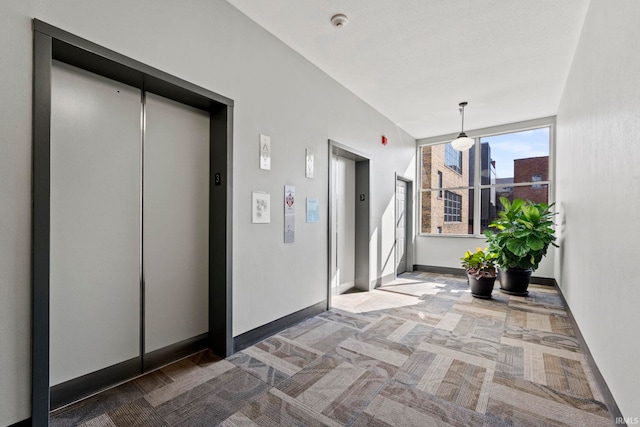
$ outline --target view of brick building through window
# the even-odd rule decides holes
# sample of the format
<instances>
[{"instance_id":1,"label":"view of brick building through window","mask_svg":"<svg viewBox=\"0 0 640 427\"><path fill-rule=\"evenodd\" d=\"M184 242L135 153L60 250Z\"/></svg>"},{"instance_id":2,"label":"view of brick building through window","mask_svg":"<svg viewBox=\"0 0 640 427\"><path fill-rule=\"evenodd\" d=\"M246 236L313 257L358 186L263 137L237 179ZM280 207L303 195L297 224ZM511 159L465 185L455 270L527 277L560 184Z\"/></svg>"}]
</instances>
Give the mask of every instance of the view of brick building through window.
<instances>
[{"instance_id":1,"label":"view of brick building through window","mask_svg":"<svg viewBox=\"0 0 640 427\"><path fill-rule=\"evenodd\" d=\"M459 152L451 148L449 143L438 145L422 147L422 189L435 189L435 191L422 191L422 223L421 228L423 233L466 234L469 220L469 192L465 189L454 189L458 187L467 187L469 180L469 152ZM438 188L451 188L451 190L442 191Z\"/></svg>"},{"instance_id":2,"label":"view of brick building through window","mask_svg":"<svg viewBox=\"0 0 640 427\"><path fill-rule=\"evenodd\" d=\"M498 176L497 171L497 161L492 156L491 143L483 139L466 152L455 151L449 143L426 146L421 148L422 171L421 212L421 232L431 234L474 234L476 204L479 204L479 227L481 234L495 218L500 207L499 197L505 197L511 201L518 198L539 203L548 203L549 155L517 158L502 155L503 163L509 162L508 168L500 169L514 176ZM474 186L477 178L481 187L479 200L475 201ZM479 145L480 151L479 158L480 171L476 174L476 149Z\"/></svg>"},{"instance_id":3,"label":"view of brick building through window","mask_svg":"<svg viewBox=\"0 0 640 427\"><path fill-rule=\"evenodd\" d=\"M545 181L549 181L548 172L549 159L547 155L543 157L538 157L522 159L516 159L514 162L514 182L525 182L529 181L534 182ZM530 200L537 203L547 203L548 197L548 185L533 184L532 186L520 187L515 187L513 193L513 198L519 198L525 200Z\"/></svg>"}]
</instances>

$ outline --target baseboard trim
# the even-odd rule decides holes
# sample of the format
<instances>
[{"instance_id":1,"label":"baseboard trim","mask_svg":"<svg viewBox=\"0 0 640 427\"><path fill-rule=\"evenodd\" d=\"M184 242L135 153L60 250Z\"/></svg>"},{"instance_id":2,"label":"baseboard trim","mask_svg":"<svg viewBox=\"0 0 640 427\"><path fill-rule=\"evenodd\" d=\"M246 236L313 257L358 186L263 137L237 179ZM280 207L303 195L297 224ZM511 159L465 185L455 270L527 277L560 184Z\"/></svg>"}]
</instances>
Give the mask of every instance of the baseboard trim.
<instances>
[{"instance_id":1,"label":"baseboard trim","mask_svg":"<svg viewBox=\"0 0 640 427\"><path fill-rule=\"evenodd\" d=\"M373 288L378 288L376 287L384 286L394 281L396 277L395 278L395 274L390 274L379 278L372 282L374 284Z\"/></svg>"},{"instance_id":2,"label":"baseboard trim","mask_svg":"<svg viewBox=\"0 0 640 427\"><path fill-rule=\"evenodd\" d=\"M552 286L557 286L557 281L553 278L548 278L536 276L531 276L530 283L539 285Z\"/></svg>"},{"instance_id":3,"label":"baseboard trim","mask_svg":"<svg viewBox=\"0 0 640 427\"><path fill-rule=\"evenodd\" d=\"M465 270L462 268L455 268L438 266L422 265L414 265L413 267L414 271L426 272L440 274L447 274L459 276L465 276Z\"/></svg>"},{"instance_id":4,"label":"baseboard trim","mask_svg":"<svg viewBox=\"0 0 640 427\"><path fill-rule=\"evenodd\" d=\"M82 376L51 387L50 390L50 406L52 411L80 399L111 387L115 384L125 381L134 377L140 375L141 357L136 357L117 364Z\"/></svg>"},{"instance_id":5,"label":"baseboard trim","mask_svg":"<svg viewBox=\"0 0 640 427\"><path fill-rule=\"evenodd\" d=\"M581 332L579 327L563 294L561 288L556 284L555 286L566 309L569 320L577 335L577 339L585 356L587 362L593 373L596 382L604 399L604 403L606 404L609 411L612 416L615 425L626 425L626 422L620 423L624 418L609 388L596 363Z\"/></svg>"},{"instance_id":6,"label":"baseboard trim","mask_svg":"<svg viewBox=\"0 0 640 427\"><path fill-rule=\"evenodd\" d=\"M208 333L202 334L145 354L144 359L144 372L148 372L189 356L207 348Z\"/></svg>"},{"instance_id":7,"label":"baseboard trim","mask_svg":"<svg viewBox=\"0 0 640 427\"><path fill-rule=\"evenodd\" d=\"M31 427L32 425L32 418L27 418L29 419L26 419L10 425L7 427Z\"/></svg>"},{"instance_id":8,"label":"baseboard trim","mask_svg":"<svg viewBox=\"0 0 640 427\"><path fill-rule=\"evenodd\" d=\"M465 270L462 268L456 268L436 266L422 265L414 265L414 271L428 272L432 273L443 274L447 274L459 276L465 276ZM541 285L556 286L557 284L554 278L550 278L535 276L531 276L531 283Z\"/></svg>"},{"instance_id":9,"label":"baseboard trim","mask_svg":"<svg viewBox=\"0 0 640 427\"><path fill-rule=\"evenodd\" d=\"M198 352L207 348L208 332L148 353L143 358L137 357L100 370L65 382L51 387L50 391L51 407L52 411L97 393L108 389L120 383L127 381ZM141 373L141 362L144 366Z\"/></svg>"},{"instance_id":10,"label":"baseboard trim","mask_svg":"<svg viewBox=\"0 0 640 427\"><path fill-rule=\"evenodd\" d=\"M258 342L283 330L300 322L323 312L327 310L327 301L325 300L308 307L249 331L237 336L233 340L234 353L240 351Z\"/></svg>"}]
</instances>

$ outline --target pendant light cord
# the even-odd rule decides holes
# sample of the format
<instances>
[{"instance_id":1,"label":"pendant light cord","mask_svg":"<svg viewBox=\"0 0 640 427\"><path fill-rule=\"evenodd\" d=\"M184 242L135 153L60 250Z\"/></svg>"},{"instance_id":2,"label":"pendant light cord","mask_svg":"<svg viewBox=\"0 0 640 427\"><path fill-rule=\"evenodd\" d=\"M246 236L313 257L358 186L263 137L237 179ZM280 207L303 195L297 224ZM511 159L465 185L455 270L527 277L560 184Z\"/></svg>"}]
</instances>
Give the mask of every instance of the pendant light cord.
<instances>
[{"instance_id":1,"label":"pendant light cord","mask_svg":"<svg viewBox=\"0 0 640 427\"><path fill-rule=\"evenodd\" d=\"M466 102L464 102L459 104L460 106L459 110L460 110L461 115L462 119L461 121L462 125L461 129L461 133L464 133L464 108L466 104Z\"/></svg>"}]
</instances>

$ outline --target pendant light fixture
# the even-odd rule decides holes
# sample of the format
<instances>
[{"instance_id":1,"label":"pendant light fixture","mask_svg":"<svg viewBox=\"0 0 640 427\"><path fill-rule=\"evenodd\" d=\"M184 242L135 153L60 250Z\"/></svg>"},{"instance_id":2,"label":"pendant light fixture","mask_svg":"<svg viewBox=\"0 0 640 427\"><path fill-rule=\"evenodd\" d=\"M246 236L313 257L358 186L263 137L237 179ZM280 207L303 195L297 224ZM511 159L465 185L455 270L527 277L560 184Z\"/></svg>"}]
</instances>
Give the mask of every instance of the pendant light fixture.
<instances>
[{"instance_id":1,"label":"pendant light fixture","mask_svg":"<svg viewBox=\"0 0 640 427\"><path fill-rule=\"evenodd\" d=\"M461 132L455 140L451 142L453 148L459 151L463 151L467 150L472 147L474 143L474 139L470 138L465 134L464 129L464 109L468 102L462 102L458 105L460 106L460 111L462 118L462 125Z\"/></svg>"}]
</instances>

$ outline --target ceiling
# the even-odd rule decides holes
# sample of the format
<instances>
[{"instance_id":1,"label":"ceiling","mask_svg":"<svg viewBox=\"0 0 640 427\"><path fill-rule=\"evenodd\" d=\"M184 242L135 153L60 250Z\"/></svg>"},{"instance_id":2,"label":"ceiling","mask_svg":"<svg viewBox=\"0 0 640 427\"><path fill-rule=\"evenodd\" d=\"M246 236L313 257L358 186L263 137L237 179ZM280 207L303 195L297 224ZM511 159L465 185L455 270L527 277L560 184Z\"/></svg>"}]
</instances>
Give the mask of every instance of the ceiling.
<instances>
[{"instance_id":1,"label":"ceiling","mask_svg":"<svg viewBox=\"0 0 640 427\"><path fill-rule=\"evenodd\" d=\"M460 131L459 101L469 102L465 112L465 129L469 130L554 115L557 111L590 0L245 0L226 0L417 139ZM338 13L346 14L350 21L340 29L332 26L329 18Z\"/></svg>"}]
</instances>

